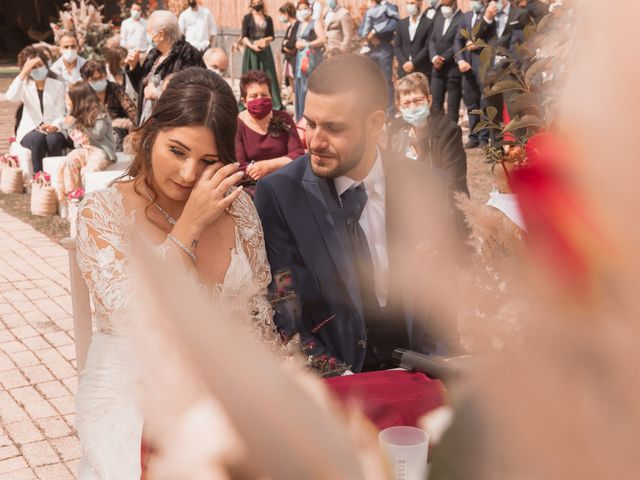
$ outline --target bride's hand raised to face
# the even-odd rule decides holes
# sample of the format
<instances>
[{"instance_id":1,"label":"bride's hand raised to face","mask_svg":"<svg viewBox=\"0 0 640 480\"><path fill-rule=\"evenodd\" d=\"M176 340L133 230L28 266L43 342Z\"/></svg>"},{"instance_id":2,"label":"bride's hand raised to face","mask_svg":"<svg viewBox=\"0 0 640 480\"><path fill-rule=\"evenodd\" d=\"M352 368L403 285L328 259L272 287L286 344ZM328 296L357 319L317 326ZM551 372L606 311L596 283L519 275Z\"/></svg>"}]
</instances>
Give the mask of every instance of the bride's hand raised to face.
<instances>
[{"instance_id":1,"label":"bride's hand raised to face","mask_svg":"<svg viewBox=\"0 0 640 480\"><path fill-rule=\"evenodd\" d=\"M191 226L194 234L198 235L217 220L220 216L238 197L242 191L242 186L225 196L226 192L243 178L244 172L238 171L239 165L238 163L224 165L220 162L207 167L193 189L182 213L179 220Z\"/></svg>"}]
</instances>

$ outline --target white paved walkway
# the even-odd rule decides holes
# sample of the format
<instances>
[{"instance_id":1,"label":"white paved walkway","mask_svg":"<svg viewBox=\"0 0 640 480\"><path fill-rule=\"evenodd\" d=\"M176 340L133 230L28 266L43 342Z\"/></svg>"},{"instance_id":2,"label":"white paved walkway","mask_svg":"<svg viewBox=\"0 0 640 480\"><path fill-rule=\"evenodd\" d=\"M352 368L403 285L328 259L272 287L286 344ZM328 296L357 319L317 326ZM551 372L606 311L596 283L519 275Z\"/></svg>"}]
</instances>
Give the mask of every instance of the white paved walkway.
<instances>
[{"instance_id":1,"label":"white paved walkway","mask_svg":"<svg viewBox=\"0 0 640 480\"><path fill-rule=\"evenodd\" d=\"M81 453L74 429L74 393L77 386L67 259L66 250L27 224L14 218L0 210L0 466L0 480L18 480L35 479L58 480L75 478L76 465Z\"/></svg>"}]
</instances>

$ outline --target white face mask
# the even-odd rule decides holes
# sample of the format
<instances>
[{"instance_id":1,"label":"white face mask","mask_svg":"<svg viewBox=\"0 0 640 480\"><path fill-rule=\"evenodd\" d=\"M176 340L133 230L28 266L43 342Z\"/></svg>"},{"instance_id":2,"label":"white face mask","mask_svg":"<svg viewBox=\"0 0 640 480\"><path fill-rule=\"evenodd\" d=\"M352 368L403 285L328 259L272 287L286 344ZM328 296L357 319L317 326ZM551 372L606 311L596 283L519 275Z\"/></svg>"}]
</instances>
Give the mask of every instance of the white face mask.
<instances>
[{"instance_id":1,"label":"white face mask","mask_svg":"<svg viewBox=\"0 0 640 480\"><path fill-rule=\"evenodd\" d=\"M62 55L63 59L68 63L73 63L77 58L78 53L76 49L67 49L63 50Z\"/></svg>"},{"instance_id":2,"label":"white face mask","mask_svg":"<svg viewBox=\"0 0 640 480\"><path fill-rule=\"evenodd\" d=\"M47 77L48 71L47 67L43 65L43 66L36 68L31 70L30 74L31 78L37 81L41 81L45 79Z\"/></svg>"},{"instance_id":3,"label":"white face mask","mask_svg":"<svg viewBox=\"0 0 640 480\"><path fill-rule=\"evenodd\" d=\"M418 9L417 5L413 4L408 4L406 7L406 8L408 15L413 16L414 16L418 13Z\"/></svg>"},{"instance_id":4,"label":"white face mask","mask_svg":"<svg viewBox=\"0 0 640 480\"><path fill-rule=\"evenodd\" d=\"M302 22L306 21L310 14L310 10L308 9L297 10L297 20L301 22Z\"/></svg>"},{"instance_id":5,"label":"white face mask","mask_svg":"<svg viewBox=\"0 0 640 480\"><path fill-rule=\"evenodd\" d=\"M452 17L453 13L453 8L450 6L441 6L440 9L441 12L444 17L447 18L447 19Z\"/></svg>"},{"instance_id":6,"label":"white face mask","mask_svg":"<svg viewBox=\"0 0 640 480\"><path fill-rule=\"evenodd\" d=\"M132 10L130 11L131 17L132 19L137 20L140 18L141 14L142 13L138 10Z\"/></svg>"}]
</instances>

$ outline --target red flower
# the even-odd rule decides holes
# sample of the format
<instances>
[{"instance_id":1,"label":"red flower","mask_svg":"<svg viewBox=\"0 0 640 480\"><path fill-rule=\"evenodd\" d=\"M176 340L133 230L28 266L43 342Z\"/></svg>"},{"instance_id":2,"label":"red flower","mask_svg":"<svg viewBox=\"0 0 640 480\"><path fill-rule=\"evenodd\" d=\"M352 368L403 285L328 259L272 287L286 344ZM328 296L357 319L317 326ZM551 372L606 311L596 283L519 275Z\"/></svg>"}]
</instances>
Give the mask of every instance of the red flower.
<instances>
[{"instance_id":1,"label":"red flower","mask_svg":"<svg viewBox=\"0 0 640 480\"><path fill-rule=\"evenodd\" d=\"M548 133L541 133L531 138L526 146L527 164L514 172L511 179L513 191L517 196L527 229L529 246L534 254L542 258L550 269L554 271L554 278L561 278L570 286L579 289L584 286L595 273L597 258L606 248L606 244L579 193L572 183L570 174L571 154L555 135Z\"/></svg>"}]
</instances>

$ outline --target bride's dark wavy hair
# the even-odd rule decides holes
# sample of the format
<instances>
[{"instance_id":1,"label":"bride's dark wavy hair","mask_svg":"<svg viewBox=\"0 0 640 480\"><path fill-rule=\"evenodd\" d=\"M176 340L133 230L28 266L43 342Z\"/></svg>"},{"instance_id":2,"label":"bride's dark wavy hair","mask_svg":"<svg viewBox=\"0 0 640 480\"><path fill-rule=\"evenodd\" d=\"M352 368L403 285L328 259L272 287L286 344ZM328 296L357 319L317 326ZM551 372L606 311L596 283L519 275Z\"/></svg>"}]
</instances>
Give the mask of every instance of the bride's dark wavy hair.
<instances>
[{"instance_id":1,"label":"bride's dark wavy hair","mask_svg":"<svg viewBox=\"0 0 640 480\"><path fill-rule=\"evenodd\" d=\"M122 178L129 176L133 179L136 193L146 199L148 192L154 202L158 197L151 181L152 166L151 153L159 132L179 127L194 126L203 126L209 129L214 136L220 160L226 164L236 162L235 141L238 112L237 102L229 85L218 75L208 70L198 67L191 67L176 73L170 80L168 85L157 101L149 118L140 126L133 130L129 140L134 154L132 163Z\"/></svg>"}]
</instances>

